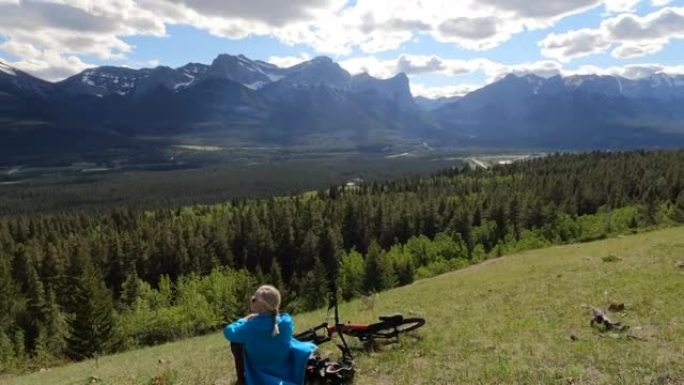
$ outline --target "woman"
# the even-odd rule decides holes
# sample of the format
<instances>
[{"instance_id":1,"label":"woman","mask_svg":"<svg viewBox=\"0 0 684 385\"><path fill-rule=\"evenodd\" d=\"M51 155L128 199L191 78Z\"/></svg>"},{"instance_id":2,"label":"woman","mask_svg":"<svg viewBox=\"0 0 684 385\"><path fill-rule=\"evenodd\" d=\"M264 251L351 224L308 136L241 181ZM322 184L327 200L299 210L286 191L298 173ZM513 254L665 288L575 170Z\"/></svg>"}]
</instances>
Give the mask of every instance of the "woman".
<instances>
[{"instance_id":1,"label":"woman","mask_svg":"<svg viewBox=\"0 0 684 385\"><path fill-rule=\"evenodd\" d=\"M294 324L290 314L280 312L281 297L279 291L274 287L267 284L258 288L250 301L250 308L251 314L232 323L224 329L224 335L231 343L236 360L236 369L238 373L238 383L243 381L248 385L300 385L304 383L307 360L316 347L313 343L300 342L293 338ZM241 358L244 358L242 366L244 374L242 379L238 364ZM234 344L242 345L242 355Z\"/></svg>"}]
</instances>

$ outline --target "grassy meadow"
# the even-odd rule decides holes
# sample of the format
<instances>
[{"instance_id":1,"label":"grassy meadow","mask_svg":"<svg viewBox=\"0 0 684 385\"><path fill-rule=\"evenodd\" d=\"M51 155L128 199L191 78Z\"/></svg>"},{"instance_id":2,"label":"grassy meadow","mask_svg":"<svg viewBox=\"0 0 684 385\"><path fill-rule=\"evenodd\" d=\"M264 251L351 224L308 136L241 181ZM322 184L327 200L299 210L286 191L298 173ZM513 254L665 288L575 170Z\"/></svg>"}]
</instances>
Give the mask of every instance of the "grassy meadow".
<instances>
[{"instance_id":1,"label":"grassy meadow","mask_svg":"<svg viewBox=\"0 0 684 385\"><path fill-rule=\"evenodd\" d=\"M505 256L462 270L449 273L341 305L341 315L344 321L373 321L380 315L397 312L425 317L428 325L394 344L365 346L351 340L357 360L358 370L354 385L429 384L684 384L684 226L582 244L566 245ZM232 360L228 344L220 333L200 337L78 363L21 376L0 377L2 385L75 384L233 384ZM608 314L611 319L631 326L625 333L602 332L590 326L590 305L605 309L612 303L625 303L626 311ZM295 316L298 331L319 324L324 319L324 311ZM333 345L323 350L337 356Z\"/></svg>"}]
</instances>

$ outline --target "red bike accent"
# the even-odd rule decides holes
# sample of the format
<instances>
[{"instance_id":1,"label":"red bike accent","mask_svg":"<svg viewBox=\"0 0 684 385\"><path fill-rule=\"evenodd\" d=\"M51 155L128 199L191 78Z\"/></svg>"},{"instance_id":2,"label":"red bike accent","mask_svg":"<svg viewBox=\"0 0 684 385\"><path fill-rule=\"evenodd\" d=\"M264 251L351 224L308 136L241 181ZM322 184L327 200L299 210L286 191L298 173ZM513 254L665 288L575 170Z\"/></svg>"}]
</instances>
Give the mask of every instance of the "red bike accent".
<instances>
[{"instance_id":1,"label":"red bike accent","mask_svg":"<svg viewBox=\"0 0 684 385\"><path fill-rule=\"evenodd\" d=\"M343 332L346 331L364 331L368 329L369 328L369 324L357 323L346 323L348 324L343 324L339 325ZM327 328L328 334L331 335L337 332L337 325L329 325Z\"/></svg>"}]
</instances>

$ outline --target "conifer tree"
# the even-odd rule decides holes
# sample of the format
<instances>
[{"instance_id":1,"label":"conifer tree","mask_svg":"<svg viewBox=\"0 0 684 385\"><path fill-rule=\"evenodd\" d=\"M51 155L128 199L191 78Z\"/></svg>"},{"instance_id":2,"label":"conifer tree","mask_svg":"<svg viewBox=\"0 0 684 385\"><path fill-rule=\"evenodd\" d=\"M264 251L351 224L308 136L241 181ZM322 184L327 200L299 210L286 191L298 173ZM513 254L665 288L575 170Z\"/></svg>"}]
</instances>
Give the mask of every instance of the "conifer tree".
<instances>
[{"instance_id":1,"label":"conifer tree","mask_svg":"<svg viewBox=\"0 0 684 385\"><path fill-rule=\"evenodd\" d=\"M20 292L24 293L26 292L29 279L29 268L32 264L31 259L32 259L31 254L34 251L25 244L20 244L16 251L12 268L14 279Z\"/></svg>"},{"instance_id":2,"label":"conifer tree","mask_svg":"<svg viewBox=\"0 0 684 385\"><path fill-rule=\"evenodd\" d=\"M17 328L13 336L14 356L18 361L22 361L26 359L26 349L25 334L22 328Z\"/></svg>"},{"instance_id":3,"label":"conifer tree","mask_svg":"<svg viewBox=\"0 0 684 385\"><path fill-rule=\"evenodd\" d=\"M278 261L281 269L281 273L285 282L289 282L295 270L295 260L297 257L295 239L295 231L293 227L294 222L290 205L284 205L278 212L271 215L275 215L272 233L273 233L274 241L278 246L276 250Z\"/></svg>"},{"instance_id":4,"label":"conifer tree","mask_svg":"<svg viewBox=\"0 0 684 385\"><path fill-rule=\"evenodd\" d=\"M8 258L0 253L0 331L7 330L14 320L14 314L15 302L17 299L17 293L15 284L12 277L11 268Z\"/></svg>"},{"instance_id":5,"label":"conifer tree","mask_svg":"<svg viewBox=\"0 0 684 385\"><path fill-rule=\"evenodd\" d=\"M259 285L265 284L267 282L267 278L263 271L259 265L257 265L254 274L255 278Z\"/></svg>"},{"instance_id":6,"label":"conifer tree","mask_svg":"<svg viewBox=\"0 0 684 385\"><path fill-rule=\"evenodd\" d=\"M131 269L126 275L126 278L122 285L121 294L120 292L119 302L122 308L127 309L134 305L140 293L140 286L141 282L135 270Z\"/></svg>"},{"instance_id":7,"label":"conifer tree","mask_svg":"<svg viewBox=\"0 0 684 385\"><path fill-rule=\"evenodd\" d=\"M300 292L301 299L304 306L305 310L313 310L322 307L327 303L328 283L326 276L326 270L318 257L315 257L314 261L313 268L307 272L302 281Z\"/></svg>"},{"instance_id":8,"label":"conifer tree","mask_svg":"<svg viewBox=\"0 0 684 385\"><path fill-rule=\"evenodd\" d=\"M3 372L2 368L7 368L11 367L14 362L15 355L14 346L12 341L0 327L0 373Z\"/></svg>"},{"instance_id":9,"label":"conifer tree","mask_svg":"<svg viewBox=\"0 0 684 385\"><path fill-rule=\"evenodd\" d=\"M57 356L61 355L65 352L67 345L67 340L69 333L69 325L66 316L58 304L55 293L50 287L47 291L46 318L45 323L46 341L46 348L48 353L53 356Z\"/></svg>"},{"instance_id":10,"label":"conifer tree","mask_svg":"<svg viewBox=\"0 0 684 385\"><path fill-rule=\"evenodd\" d=\"M344 208L344 214L342 224L342 229L345 249L352 249L360 239L359 219L356 201L359 199L355 199L347 199Z\"/></svg>"},{"instance_id":11,"label":"conifer tree","mask_svg":"<svg viewBox=\"0 0 684 385\"><path fill-rule=\"evenodd\" d=\"M26 269L28 277L26 294L27 302L26 316L27 316L25 328L26 332L25 336L26 342L26 346L29 351L33 351L36 345L40 332L44 327L48 314L48 309L43 285L39 278L36 270L30 262Z\"/></svg>"},{"instance_id":12,"label":"conifer tree","mask_svg":"<svg viewBox=\"0 0 684 385\"><path fill-rule=\"evenodd\" d=\"M114 340L114 328L115 324L113 300L111 293L105 285L100 274L95 268L89 255L85 254L82 249L73 256L69 270L71 274L76 274L73 278L72 295L70 312L71 316L69 320L68 355L75 359L82 359L92 357L98 354L110 351L116 344Z\"/></svg>"},{"instance_id":13,"label":"conifer tree","mask_svg":"<svg viewBox=\"0 0 684 385\"><path fill-rule=\"evenodd\" d=\"M324 266L326 271L326 278L331 288L333 284L337 284L334 281L338 279L342 242L341 235L338 229L329 227L324 231L320 241L319 247L320 259Z\"/></svg>"},{"instance_id":14,"label":"conifer tree","mask_svg":"<svg viewBox=\"0 0 684 385\"><path fill-rule=\"evenodd\" d=\"M314 264L316 258L317 260L319 253L319 241L318 237L312 230L308 230L306 234L302 243L299 248L299 256L300 256L297 267L299 271L306 271L310 269Z\"/></svg>"},{"instance_id":15,"label":"conifer tree","mask_svg":"<svg viewBox=\"0 0 684 385\"><path fill-rule=\"evenodd\" d=\"M173 283L171 279L168 275L162 275L159 280L158 285L158 302L155 304L157 308L163 308L171 306L174 300L173 295Z\"/></svg>"},{"instance_id":16,"label":"conifer tree","mask_svg":"<svg viewBox=\"0 0 684 385\"><path fill-rule=\"evenodd\" d=\"M116 297L120 293L122 284L125 279L125 266L126 264L124 252L119 237L113 237L108 241L107 250L107 258L105 280L108 286L111 287L114 294Z\"/></svg>"},{"instance_id":17,"label":"conifer tree","mask_svg":"<svg viewBox=\"0 0 684 385\"><path fill-rule=\"evenodd\" d=\"M275 259L270 268L268 276L268 280L269 284L270 284L278 289L283 297L286 297L285 293L286 291L285 285L282 277L281 270L279 263Z\"/></svg>"},{"instance_id":18,"label":"conifer tree","mask_svg":"<svg viewBox=\"0 0 684 385\"><path fill-rule=\"evenodd\" d=\"M646 224L651 225L656 223L657 207L658 202L656 200L654 188L650 187L644 195L643 200L643 204L641 208L641 215L646 223Z\"/></svg>"}]
</instances>

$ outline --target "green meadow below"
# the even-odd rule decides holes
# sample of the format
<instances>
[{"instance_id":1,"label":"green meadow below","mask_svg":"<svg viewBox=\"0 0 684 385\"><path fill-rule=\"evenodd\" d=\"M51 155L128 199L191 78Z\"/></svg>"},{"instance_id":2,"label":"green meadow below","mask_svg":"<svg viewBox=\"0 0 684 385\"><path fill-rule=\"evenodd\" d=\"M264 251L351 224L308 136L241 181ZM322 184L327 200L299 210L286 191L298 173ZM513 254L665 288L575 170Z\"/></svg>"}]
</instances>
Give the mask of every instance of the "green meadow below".
<instances>
[{"instance_id":1,"label":"green meadow below","mask_svg":"<svg viewBox=\"0 0 684 385\"><path fill-rule=\"evenodd\" d=\"M684 384L684 226L588 243L559 246L491 259L481 264L343 304L340 310L343 321L372 322L380 315L397 312L426 317L427 325L396 343L364 347L352 340L358 367L355 385L427 384ZM0 377L2 385L73 384L166 384L233 385L233 365L229 347L220 332L210 335L100 358L21 376ZM590 305L606 310L611 303L625 303L625 311L607 313L611 319L631 326L626 332L603 332L590 326ZM324 310L295 316L298 331L319 324L325 318ZM331 344L323 351L338 355Z\"/></svg>"}]
</instances>

